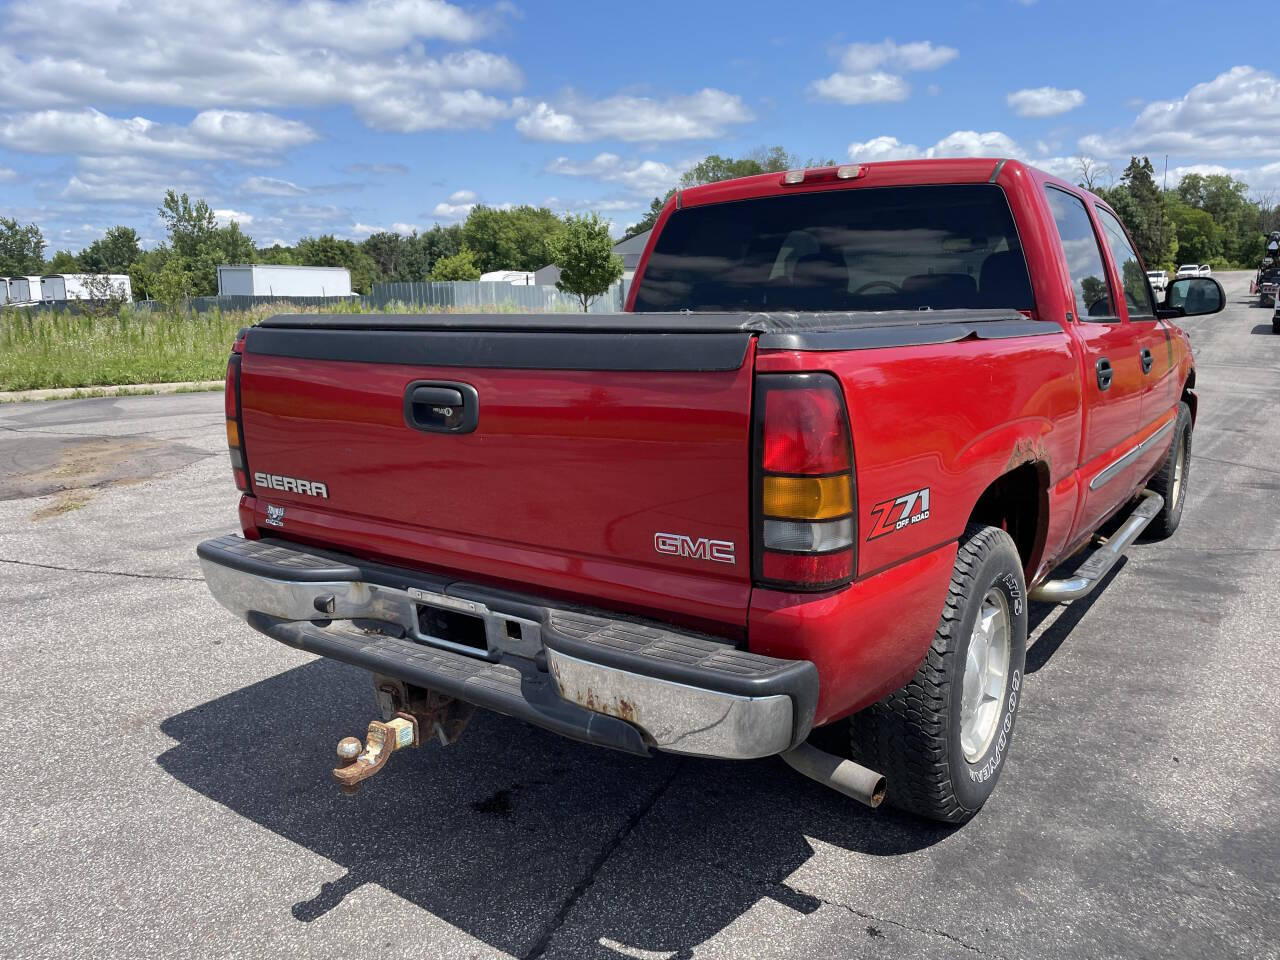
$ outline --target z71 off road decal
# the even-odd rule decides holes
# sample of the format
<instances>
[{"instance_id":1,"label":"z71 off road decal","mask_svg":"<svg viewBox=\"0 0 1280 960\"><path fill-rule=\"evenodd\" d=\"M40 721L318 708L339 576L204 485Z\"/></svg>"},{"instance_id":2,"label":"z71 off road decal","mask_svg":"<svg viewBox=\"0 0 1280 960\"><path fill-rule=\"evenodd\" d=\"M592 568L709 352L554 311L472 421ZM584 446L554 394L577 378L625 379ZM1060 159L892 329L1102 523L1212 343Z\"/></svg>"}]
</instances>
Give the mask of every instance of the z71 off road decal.
<instances>
[{"instance_id":1,"label":"z71 off road decal","mask_svg":"<svg viewBox=\"0 0 1280 960\"><path fill-rule=\"evenodd\" d=\"M930 488L924 488L901 496L878 503L871 508L872 524L866 539L869 541L892 533L928 519L930 514Z\"/></svg>"}]
</instances>

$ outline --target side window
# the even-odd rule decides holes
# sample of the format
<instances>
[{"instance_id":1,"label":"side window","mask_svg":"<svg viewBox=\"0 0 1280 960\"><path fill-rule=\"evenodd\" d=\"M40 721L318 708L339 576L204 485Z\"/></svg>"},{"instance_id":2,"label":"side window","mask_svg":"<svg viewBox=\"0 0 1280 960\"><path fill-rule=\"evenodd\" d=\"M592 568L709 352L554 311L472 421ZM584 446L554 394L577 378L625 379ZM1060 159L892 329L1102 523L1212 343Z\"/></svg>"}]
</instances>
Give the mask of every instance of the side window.
<instances>
[{"instance_id":1,"label":"side window","mask_svg":"<svg viewBox=\"0 0 1280 960\"><path fill-rule=\"evenodd\" d=\"M1120 222L1108 211L1100 207L1094 207L1114 260L1119 270L1127 308L1131 319L1155 319L1155 313L1145 273L1137 256Z\"/></svg>"},{"instance_id":2,"label":"side window","mask_svg":"<svg viewBox=\"0 0 1280 960\"><path fill-rule=\"evenodd\" d=\"M1113 321L1117 319L1103 258L1084 203L1074 195L1053 187L1046 187L1047 199L1060 236L1074 291L1079 319L1086 321Z\"/></svg>"}]
</instances>

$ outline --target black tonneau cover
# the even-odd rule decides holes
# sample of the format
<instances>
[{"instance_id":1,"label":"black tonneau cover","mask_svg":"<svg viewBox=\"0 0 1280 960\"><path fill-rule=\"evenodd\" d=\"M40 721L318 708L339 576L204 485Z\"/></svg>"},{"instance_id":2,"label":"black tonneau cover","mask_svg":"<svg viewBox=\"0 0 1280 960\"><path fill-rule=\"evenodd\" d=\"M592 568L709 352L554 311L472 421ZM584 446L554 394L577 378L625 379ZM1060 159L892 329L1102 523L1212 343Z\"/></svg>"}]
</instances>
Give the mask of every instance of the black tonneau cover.
<instances>
[{"instance_id":1,"label":"black tonneau cover","mask_svg":"<svg viewBox=\"0 0 1280 960\"><path fill-rule=\"evenodd\" d=\"M740 367L752 336L758 338L758 349L834 351L955 342L966 339L1001 339L1062 333L1058 324L1031 320L1015 310L958 310L820 313L491 313L373 314L293 314L273 316L249 331L246 352L321 360L460 366L595 370L725 370Z\"/></svg>"}]
</instances>

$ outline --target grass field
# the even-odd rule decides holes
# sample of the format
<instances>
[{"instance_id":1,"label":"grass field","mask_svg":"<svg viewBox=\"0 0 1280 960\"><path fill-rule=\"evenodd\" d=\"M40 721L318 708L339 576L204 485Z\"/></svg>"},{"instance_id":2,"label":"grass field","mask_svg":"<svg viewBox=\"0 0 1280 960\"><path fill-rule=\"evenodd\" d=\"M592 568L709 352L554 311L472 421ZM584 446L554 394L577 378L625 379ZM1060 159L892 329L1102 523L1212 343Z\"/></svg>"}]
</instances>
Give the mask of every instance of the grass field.
<instances>
[{"instance_id":1,"label":"grass field","mask_svg":"<svg viewBox=\"0 0 1280 960\"><path fill-rule=\"evenodd\" d=\"M116 316L94 316L76 313L11 309L0 311L0 391L204 380L216 380L224 377L230 348L237 330L260 318L245 313L225 314L215 311L183 317L136 312L126 308Z\"/></svg>"},{"instance_id":2,"label":"grass field","mask_svg":"<svg viewBox=\"0 0 1280 960\"><path fill-rule=\"evenodd\" d=\"M298 308L279 303L246 311L175 315L123 307L115 316L13 308L0 310L0 392L65 387L94 387L223 379L235 332L280 312L371 312L357 303L323 308ZM417 307L392 302L380 313L441 312L439 307ZM518 312L510 303L461 309L467 312Z\"/></svg>"}]
</instances>

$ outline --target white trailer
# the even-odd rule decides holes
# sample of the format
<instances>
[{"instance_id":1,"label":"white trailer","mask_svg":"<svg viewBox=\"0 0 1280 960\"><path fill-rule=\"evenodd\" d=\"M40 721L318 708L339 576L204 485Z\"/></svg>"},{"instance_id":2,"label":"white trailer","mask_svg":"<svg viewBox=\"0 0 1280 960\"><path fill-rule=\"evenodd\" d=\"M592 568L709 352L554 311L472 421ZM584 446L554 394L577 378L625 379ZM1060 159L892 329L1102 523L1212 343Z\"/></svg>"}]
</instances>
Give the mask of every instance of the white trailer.
<instances>
[{"instance_id":1,"label":"white trailer","mask_svg":"<svg viewBox=\"0 0 1280 960\"><path fill-rule=\"evenodd\" d=\"M346 267L320 267L252 264L248 265L226 265L217 267L219 295L294 297L349 297L352 293L350 273Z\"/></svg>"},{"instance_id":2,"label":"white trailer","mask_svg":"<svg viewBox=\"0 0 1280 960\"><path fill-rule=\"evenodd\" d=\"M497 282L508 283L512 285L535 285L535 272L508 270L499 270L483 273L480 277L480 282Z\"/></svg>"},{"instance_id":3,"label":"white trailer","mask_svg":"<svg viewBox=\"0 0 1280 960\"><path fill-rule=\"evenodd\" d=\"M0 305L7 305L9 301L8 284L8 277L0 277Z\"/></svg>"},{"instance_id":4,"label":"white trailer","mask_svg":"<svg viewBox=\"0 0 1280 960\"><path fill-rule=\"evenodd\" d=\"M47 301L105 300L114 299L132 302L131 282L128 275L59 274L43 276L40 280L40 300Z\"/></svg>"},{"instance_id":5,"label":"white trailer","mask_svg":"<svg viewBox=\"0 0 1280 960\"><path fill-rule=\"evenodd\" d=\"M24 276L8 277L8 290L9 302L16 304L31 302L32 298L29 278Z\"/></svg>"}]
</instances>

